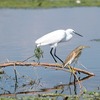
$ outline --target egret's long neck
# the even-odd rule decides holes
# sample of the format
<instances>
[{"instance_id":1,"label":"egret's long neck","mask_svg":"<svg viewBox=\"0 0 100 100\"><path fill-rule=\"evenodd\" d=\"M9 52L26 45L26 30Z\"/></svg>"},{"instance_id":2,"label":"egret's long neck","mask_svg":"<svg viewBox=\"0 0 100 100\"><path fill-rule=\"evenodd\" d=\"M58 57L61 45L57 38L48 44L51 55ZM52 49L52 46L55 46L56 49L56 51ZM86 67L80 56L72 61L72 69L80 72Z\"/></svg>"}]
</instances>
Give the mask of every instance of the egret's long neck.
<instances>
[{"instance_id":1,"label":"egret's long neck","mask_svg":"<svg viewBox=\"0 0 100 100\"><path fill-rule=\"evenodd\" d=\"M72 34L68 33L66 33L66 39L67 41L71 39L73 37Z\"/></svg>"}]
</instances>

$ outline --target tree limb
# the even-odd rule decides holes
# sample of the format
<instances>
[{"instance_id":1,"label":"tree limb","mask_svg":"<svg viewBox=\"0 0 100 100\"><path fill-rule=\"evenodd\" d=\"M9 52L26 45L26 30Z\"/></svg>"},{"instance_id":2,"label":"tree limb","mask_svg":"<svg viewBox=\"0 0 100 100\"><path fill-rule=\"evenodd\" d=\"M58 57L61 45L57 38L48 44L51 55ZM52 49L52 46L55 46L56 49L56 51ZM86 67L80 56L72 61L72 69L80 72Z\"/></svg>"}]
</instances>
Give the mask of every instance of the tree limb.
<instances>
[{"instance_id":1,"label":"tree limb","mask_svg":"<svg viewBox=\"0 0 100 100\"><path fill-rule=\"evenodd\" d=\"M71 72L67 69L69 68L63 68L61 64L55 63L44 63L30 62L26 62L16 61L12 61L14 62L10 62L0 63L0 68L4 67L13 66L28 66L39 67L43 66L41 67L52 68L57 70L61 70L69 72ZM95 76L95 74L79 68L72 67L76 72L80 72L91 76Z\"/></svg>"}]
</instances>

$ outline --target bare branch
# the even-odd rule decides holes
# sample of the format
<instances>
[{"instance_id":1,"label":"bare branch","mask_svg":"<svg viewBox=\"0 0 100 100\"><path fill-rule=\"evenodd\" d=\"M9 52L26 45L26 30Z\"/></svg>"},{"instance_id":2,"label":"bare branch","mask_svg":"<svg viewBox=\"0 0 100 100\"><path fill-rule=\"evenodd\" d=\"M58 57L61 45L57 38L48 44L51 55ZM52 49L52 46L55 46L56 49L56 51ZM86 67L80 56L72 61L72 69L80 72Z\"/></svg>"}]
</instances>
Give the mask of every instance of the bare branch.
<instances>
[{"instance_id":1,"label":"bare branch","mask_svg":"<svg viewBox=\"0 0 100 100\"><path fill-rule=\"evenodd\" d=\"M15 62L10 62L0 63L0 68L4 67L13 66L22 66L20 67L24 66L28 66L39 67L43 66L41 67L52 68L57 70L61 70L69 72L71 72L67 69L69 68L63 68L61 64L55 63L44 63L30 62L25 62L17 61L13 61ZM72 67L76 72L80 72L84 74L90 75L91 76L95 76L95 74L79 68Z\"/></svg>"}]
</instances>

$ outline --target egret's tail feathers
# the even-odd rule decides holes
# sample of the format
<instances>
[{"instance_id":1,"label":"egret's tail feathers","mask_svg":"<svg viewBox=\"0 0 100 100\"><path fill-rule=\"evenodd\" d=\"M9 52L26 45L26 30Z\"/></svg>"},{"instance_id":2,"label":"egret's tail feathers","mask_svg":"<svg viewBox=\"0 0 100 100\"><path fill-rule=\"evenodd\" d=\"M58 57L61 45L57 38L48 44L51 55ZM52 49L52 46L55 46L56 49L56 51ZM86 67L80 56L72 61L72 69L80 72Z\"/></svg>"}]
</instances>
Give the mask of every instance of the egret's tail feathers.
<instances>
[{"instance_id":1,"label":"egret's tail feathers","mask_svg":"<svg viewBox=\"0 0 100 100\"><path fill-rule=\"evenodd\" d=\"M36 44L36 47L40 47L42 45L40 44Z\"/></svg>"},{"instance_id":2,"label":"egret's tail feathers","mask_svg":"<svg viewBox=\"0 0 100 100\"><path fill-rule=\"evenodd\" d=\"M35 43L37 47L40 47L41 45L41 43L37 40L36 39Z\"/></svg>"},{"instance_id":3,"label":"egret's tail feathers","mask_svg":"<svg viewBox=\"0 0 100 100\"><path fill-rule=\"evenodd\" d=\"M36 43L37 47L48 45L47 43Z\"/></svg>"}]
</instances>

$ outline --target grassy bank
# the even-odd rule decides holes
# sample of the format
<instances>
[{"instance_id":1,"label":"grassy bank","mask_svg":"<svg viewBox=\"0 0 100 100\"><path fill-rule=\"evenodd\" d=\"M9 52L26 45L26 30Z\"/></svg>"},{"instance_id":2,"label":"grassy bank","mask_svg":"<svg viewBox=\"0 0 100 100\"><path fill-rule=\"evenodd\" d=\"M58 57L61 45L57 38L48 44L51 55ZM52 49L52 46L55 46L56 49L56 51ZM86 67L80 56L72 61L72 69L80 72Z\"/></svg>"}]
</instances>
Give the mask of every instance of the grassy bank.
<instances>
[{"instance_id":1,"label":"grassy bank","mask_svg":"<svg viewBox=\"0 0 100 100\"><path fill-rule=\"evenodd\" d=\"M83 6L100 6L100 0L80 0L80 3L75 2L78 0L0 0L0 8L44 8L59 7L68 7Z\"/></svg>"}]
</instances>

